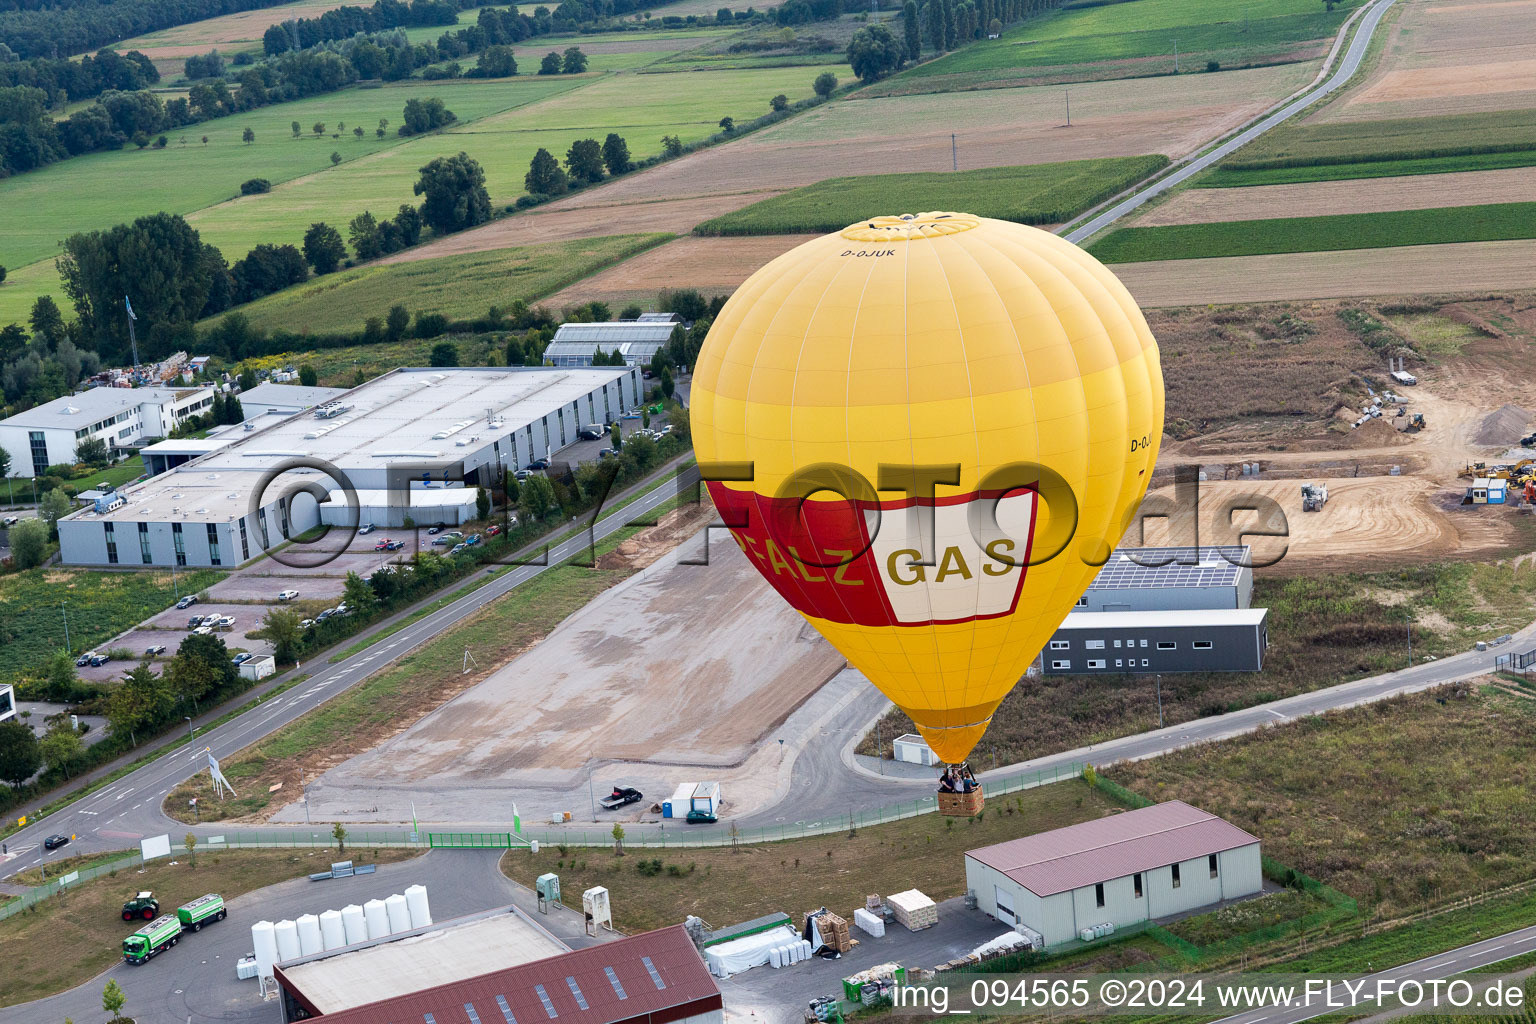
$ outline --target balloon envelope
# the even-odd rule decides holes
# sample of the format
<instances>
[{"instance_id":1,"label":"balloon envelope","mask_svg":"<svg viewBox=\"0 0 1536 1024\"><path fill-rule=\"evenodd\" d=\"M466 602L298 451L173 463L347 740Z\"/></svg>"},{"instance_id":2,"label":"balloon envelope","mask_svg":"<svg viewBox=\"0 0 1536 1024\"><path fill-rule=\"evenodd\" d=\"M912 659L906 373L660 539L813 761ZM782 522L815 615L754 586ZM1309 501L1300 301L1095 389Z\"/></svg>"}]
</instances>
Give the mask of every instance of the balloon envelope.
<instances>
[{"instance_id":1,"label":"balloon envelope","mask_svg":"<svg viewBox=\"0 0 1536 1024\"><path fill-rule=\"evenodd\" d=\"M739 464L705 472L712 498L738 543L768 581L911 719L936 753L949 763L963 760L983 734L998 703L1023 675L1120 538L1145 494L1162 431L1163 386L1156 344L1132 297L1110 272L1078 247L1036 228L961 214L931 213L871 220L803 244L753 274L721 310L699 355L691 389L691 426L699 462Z\"/></svg>"}]
</instances>

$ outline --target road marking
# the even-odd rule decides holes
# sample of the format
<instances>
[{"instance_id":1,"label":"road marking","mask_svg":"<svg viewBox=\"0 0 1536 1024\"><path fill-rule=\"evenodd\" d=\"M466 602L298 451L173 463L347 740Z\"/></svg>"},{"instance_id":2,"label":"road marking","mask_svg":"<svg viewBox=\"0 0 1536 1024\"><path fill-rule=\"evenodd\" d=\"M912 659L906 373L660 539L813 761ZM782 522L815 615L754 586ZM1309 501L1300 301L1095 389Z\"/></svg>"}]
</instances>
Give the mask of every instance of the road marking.
<instances>
[{"instance_id":1,"label":"road marking","mask_svg":"<svg viewBox=\"0 0 1536 1024\"><path fill-rule=\"evenodd\" d=\"M1505 944L1500 945L1487 948L1484 952L1491 952L1500 949L1505 948Z\"/></svg>"}]
</instances>

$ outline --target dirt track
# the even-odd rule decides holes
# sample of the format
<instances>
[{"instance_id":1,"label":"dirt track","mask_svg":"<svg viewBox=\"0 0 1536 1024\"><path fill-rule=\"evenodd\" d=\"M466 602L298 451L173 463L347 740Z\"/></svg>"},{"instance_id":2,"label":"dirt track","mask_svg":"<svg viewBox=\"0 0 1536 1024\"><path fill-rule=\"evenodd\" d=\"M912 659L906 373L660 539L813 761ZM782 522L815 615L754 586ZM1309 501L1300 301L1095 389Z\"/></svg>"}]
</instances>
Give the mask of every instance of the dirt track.
<instances>
[{"instance_id":1,"label":"dirt track","mask_svg":"<svg viewBox=\"0 0 1536 1024\"><path fill-rule=\"evenodd\" d=\"M1481 204L1536 201L1536 176L1529 167L1499 170L1230 188L1195 188L1182 191L1128 226L1145 226L1377 212L1457 206L1472 201Z\"/></svg>"},{"instance_id":2,"label":"dirt track","mask_svg":"<svg viewBox=\"0 0 1536 1024\"><path fill-rule=\"evenodd\" d=\"M1516 240L1322 252L1117 264L1113 268L1141 305L1150 307L1352 296L1430 294L1529 288L1532 283L1531 267L1536 265L1536 241Z\"/></svg>"},{"instance_id":3,"label":"dirt track","mask_svg":"<svg viewBox=\"0 0 1536 1024\"><path fill-rule=\"evenodd\" d=\"M843 659L764 582L731 541L717 532L709 545L709 566L679 565L679 552L698 557L701 544L691 541L646 570L606 592L560 625L545 641L383 745L337 768L339 785L396 782L408 778L439 785L503 782L513 773L529 784L566 777L591 756L634 763L728 766L746 759L762 735L813 693L844 664Z\"/></svg>"},{"instance_id":4,"label":"dirt track","mask_svg":"<svg viewBox=\"0 0 1536 1024\"><path fill-rule=\"evenodd\" d=\"M778 235L754 237L684 237L646 252L570 286L544 301L554 309L597 299L612 304L653 298L661 287L697 287L704 295L729 294L754 272L775 257L815 236L803 235Z\"/></svg>"}]
</instances>

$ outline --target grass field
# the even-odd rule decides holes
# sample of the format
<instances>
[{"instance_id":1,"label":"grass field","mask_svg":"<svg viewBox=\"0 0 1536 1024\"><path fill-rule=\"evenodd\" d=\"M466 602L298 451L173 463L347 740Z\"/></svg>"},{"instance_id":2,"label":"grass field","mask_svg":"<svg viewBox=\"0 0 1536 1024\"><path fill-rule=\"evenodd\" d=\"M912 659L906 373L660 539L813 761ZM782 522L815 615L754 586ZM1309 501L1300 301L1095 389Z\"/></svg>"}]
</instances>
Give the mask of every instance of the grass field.
<instances>
[{"instance_id":1,"label":"grass field","mask_svg":"<svg viewBox=\"0 0 1536 1024\"><path fill-rule=\"evenodd\" d=\"M850 920L854 909L864 906L865 895L917 888L937 902L964 892L964 851L1098 817L1113 809L1107 798L1076 779L990 800L982 818L958 821L932 814L825 836L748 846L669 851L636 849L619 858L609 849L542 847L538 854L513 850L502 857L502 871L514 880L529 886L542 872L559 872L567 901L591 886L606 886L625 895L614 904L615 926L631 933L672 924L692 913L717 926L782 911L797 919L807 909L824 906ZM660 873L644 874L635 867L656 857L663 863Z\"/></svg>"},{"instance_id":2,"label":"grass field","mask_svg":"<svg viewBox=\"0 0 1536 1024\"><path fill-rule=\"evenodd\" d=\"M1303 0L1279 0L1262 6L1201 4L1194 0L1137 0L1132 2L1068 9L1009 28L999 40L981 41L906 72L909 79L1018 68L1067 65L1101 61L1172 56L1176 42L1184 71L1201 68L1212 58L1229 64L1244 62L1236 55L1278 50L1333 35L1356 4L1342 3L1331 13Z\"/></svg>"},{"instance_id":3,"label":"grass field","mask_svg":"<svg viewBox=\"0 0 1536 1024\"><path fill-rule=\"evenodd\" d=\"M1354 122L1283 125L1259 138L1219 165L1223 172L1246 172L1292 168L1330 168L1334 165L1369 164L1536 151L1536 110L1515 110L1490 113L1476 113ZM1455 170L1482 169L1478 166L1456 166Z\"/></svg>"},{"instance_id":4,"label":"grass field","mask_svg":"<svg viewBox=\"0 0 1536 1024\"><path fill-rule=\"evenodd\" d=\"M694 232L704 235L792 234L835 231L863 218L885 213L953 210L1028 224L1057 224L1165 166L1170 162L1164 155L1153 155L986 169L954 173L887 174L832 179L762 201L698 225Z\"/></svg>"},{"instance_id":5,"label":"grass field","mask_svg":"<svg viewBox=\"0 0 1536 1024\"><path fill-rule=\"evenodd\" d=\"M1506 169L1536 166L1536 148L1499 153L1486 153L1354 163L1334 163L1294 167L1243 169L1220 165L1199 178L1194 184L1203 188L1218 188L1314 182Z\"/></svg>"},{"instance_id":6,"label":"grass field","mask_svg":"<svg viewBox=\"0 0 1536 1024\"><path fill-rule=\"evenodd\" d=\"M156 860L118 876L108 875L78 884L59 896L39 902L32 911L0 920L0 944L5 947L9 968L0 975L0 1007L37 999L82 984L121 959L121 940L137 926L121 921L119 908L130 890L151 889L168 911L208 892L217 891L228 900L251 891L327 868L336 854L333 848L282 850L199 850L195 868L188 864L178 836L173 836L174 858ZM393 863L419 855L414 851L387 848L349 850L356 862ZM129 997L127 1012L143 1014L150 1001L147 995L124 983ZM196 961L196 948L188 944L168 957ZM228 921L215 927L235 928Z\"/></svg>"},{"instance_id":7,"label":"grass field","mask_svg":"<svg viewBox=\"0 0 1536 1024\"><path fill-rule=\"evenodd\" d=\"M673 237L664 233L583 239L392 264L371 264L313 279L238 308L258 330L280 329L309 333L361 330L366 317L382 317L392 304L401 303L413 312L440 313L451 316L482 316L491 305L507 306L517 299L532 302L592 273Z\"/></svg>"},{"instance_id":8,"label":"grass field","mask_svg":"<svg viewBox=\"0 0 1536 1024\"><path fill-rule=\"evenodd\" d=\"M1194 720L1406 666L1406 609L1414 609L1413 643L1415 656L1444 655L1467 649L1476 639L1516 629L1536 618L1536 568L1473 563L1440 563L1390 573L1305 575L1288 579L1260 576L1255 582L1253 605L1270 608L1269 644L1262 673L1164 675L1161 685L1162 718L1168 725ZM1048 676L1022 682L1005 698L975 756L981 765L1005 764L1157 728L1159 720L1157 684L1148 676ZM886 740L913 729L901 711L887 712L881 731ZM873 754L874 734L864 738L859 750Z\"/></svg>"},{"instance_id":9,"label":"grass field","mask_svg":"<svg viewBox=\"0 0 1536 1024\"><path fill-rule=\"evenodd\" d=\"M169 572L108 572L38 568L0 577L0 682L13 682L18 678L43 671L50 654L65 647L65 615L68 621L68 635L73 650L82 651L102 643L147 618L165 610L175 602L175 590ZM199 592L223 579L227 574L210 569L178 572L176 582L182 594ZM134 666L123 664L124 672Z\"/></svg>"},{"instance_id":10,"label":"grass field","mask_svg":"<svg viewBox=\"0 0 1536 1024\"><path fill-rule=\"evenodd\" d=\"M1115 767L1105 773L1127 787L1158 800L1183 799L1259 835L1269 855L1355 897L1381 917L1391 917L1443 901L1531 879L1535 873L1527 856L1536 837L1536 804L1528 798L1536 776L1536 701L1464 687L1456 697L1444 688L1269 728L1252 735Z\"/></svg>"},{"instance_id":11,"label":"grass field","mask_svg":"<svg viewBox=\"0 0 1536 1024\"><path fill-rule=\"evenodd\" d=\"M359 370L367 380L400 366L429 366L430 352L439 339L412 340L290 352L244 360L233 369L276 369L307 364L315 368L321 387L353 387ZM504 361L504 346L491 335L479 335L454 339L462 366L496 365Z\"/></svg>"},{"instance_id":12,"label":"grass field","mask_svg":"<svg viewBox=\"0 0 1536 1024\"><path fill-rule=\"evenodd\" d=\"M1536 238L1536 203L1496 204L1373 213L1173 225L1118 229L1089 247L1089 251L1104 263L1112 263L1379 248L1444 243Z\"/></svg>"}]
</instances>

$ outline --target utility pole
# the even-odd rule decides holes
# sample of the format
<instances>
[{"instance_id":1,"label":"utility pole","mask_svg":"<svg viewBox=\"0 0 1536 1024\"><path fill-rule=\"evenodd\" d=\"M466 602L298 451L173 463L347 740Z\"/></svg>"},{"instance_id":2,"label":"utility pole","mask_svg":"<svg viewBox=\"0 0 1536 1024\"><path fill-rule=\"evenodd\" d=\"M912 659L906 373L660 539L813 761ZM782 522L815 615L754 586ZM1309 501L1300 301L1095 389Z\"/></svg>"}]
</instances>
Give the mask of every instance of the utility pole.
<instances>
[{"instance_id":1,"label":"utility pole","mask_svg":"<svg viewBox=\"0 0 1536 1024\"><path fill-rule=\"evenodd\" d=\"M1159 722L1159 728L1162 728L1164 724L1163 710L1161 698L1161 676L1160 673L1155 676L1156 682L1157 703Z\"/></svg>"},{"instance_id":2,"label":"utility pole","mask_svg":"<svg viewBox=\"0 0 1536 1024\"><path fill-rule=\"evenodd\" d=\"M1068 127L1071 127L1070 104L1070 94L1069 90L1064 90L1066 105L1066 122Z\"/></svg>"},{"instance_id":3,"label":"utility pole","mask_svg":"<svg viewBox=\"0 0 1536 1024\"><path fill-rule=\"evenodd\" d=\"M591 754L589 751L588 770L589 794L589 800L592 816L594 822L598 820L595 811L595 796L593 788Z\"/></svg>"},{"instance_id":4,"label":"utility pole","mask_svg":"<svg viewBox=\"0 0 1536 1024\"><path fill-rule=\"evenodd\" d=\"M306 824L311 824L310 812L310 808L307 797L307 786L304 780L304 776L302 768L300 769L301 791L301 799L304 805L306 814Z\"/></svg>"},{"instance_id":5,"label":"utility pole","mask_svg":"<svg viewBox=\"0 0 1536 1024\"><path fill-rule=\"evenodd\" d=\"M184 720L188 723L189 729L189 743L195 743L195 728L192 723L192 718L188 716L184 716Z\"/></svg>"},{"instance_id":6,"label":"utility pole","mask_svg":"<svg viewBox=\"0 0 1536 1024\"><path fill-rule=\"evenodd\" d=\"M1175 70L1175 74L1179 74L1179 56L1178 51L1177 38L1174 38L1173 42L1174 48Z\"/></svg>"},{"instance_id":7,"label":"utility pole","mask_svg":"<svg viewBox=\"0 0 1536 1024\"><path fill-rule=\"evenodd\" d=\"M957 160L957 151L956 136L952 133L951 137L952 147L952 171L957 171L958 167Z\"/></svg>"},{"instance_id":8,"label":"utility pole","mask_svg":"<svg viewBox=\"0 0 1536 1024\"><path fill-rule=\"evenodd\" d=\"M1411 611L1405 608L1405 626L1408 650L1408 666L1410 669L1413 665L1411 623Z\"/></svg>"},{"instance_id":9,"label":"utility pole","mask_svg":"<svg viewBox=\"0 0 1536 1024\"><path fill-rule=\"evenodd\" d=\"M66 645L66 650L71 650L67 620L67 613L65 604L61 601L61 615L63 619L64 630Z\"/></svg>"},{"instance_id":10,"label":"utility pole","mask_svg":"<svg viewBox=\"0 0 1536 1024\"><path fill-rule=\"evenodd\" d=\"M880 773L883 774L883 736L882 721L877 718L877 767Z\"/></svg>"}]
</instances>

